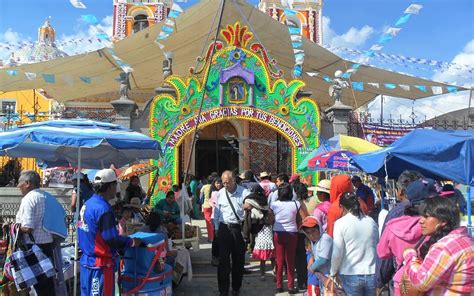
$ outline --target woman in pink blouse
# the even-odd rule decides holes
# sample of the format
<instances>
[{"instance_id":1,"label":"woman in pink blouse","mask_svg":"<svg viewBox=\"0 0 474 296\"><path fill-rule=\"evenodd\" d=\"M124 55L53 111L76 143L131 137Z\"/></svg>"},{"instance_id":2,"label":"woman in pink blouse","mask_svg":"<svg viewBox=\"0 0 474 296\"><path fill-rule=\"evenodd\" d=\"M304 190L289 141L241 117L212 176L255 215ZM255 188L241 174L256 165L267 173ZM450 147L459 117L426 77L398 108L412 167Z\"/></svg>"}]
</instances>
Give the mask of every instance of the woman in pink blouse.
<instances>
[{"instance_id":1,"label":"woman in pink blouse","mask_svg":"<svg viewBox=\"0 0 474 296\"><path fill-rule=\"evenodd\" d=\"M467 227L460 227L460 214L459 209L450 198L438 197L426 199L421 205L419 210L421 215L420 222L423 235L431 237L419 248L419 254L414 248L408 248L403 252L405 271L410 281L418 290L427 292L427 295L472 295L474 291L474 239L468 236Z\"/></svg>"}]
</instances>

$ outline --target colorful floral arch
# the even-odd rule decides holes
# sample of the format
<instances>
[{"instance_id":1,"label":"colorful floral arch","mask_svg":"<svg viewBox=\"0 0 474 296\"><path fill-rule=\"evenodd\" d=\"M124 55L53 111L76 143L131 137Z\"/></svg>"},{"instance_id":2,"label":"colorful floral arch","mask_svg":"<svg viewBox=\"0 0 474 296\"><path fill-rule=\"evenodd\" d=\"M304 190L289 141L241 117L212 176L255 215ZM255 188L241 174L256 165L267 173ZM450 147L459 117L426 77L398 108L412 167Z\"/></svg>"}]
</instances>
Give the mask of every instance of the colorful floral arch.
<instances>
[{"instance_id":1,"label":"colorful floral arch","mask_svg":"<svg viewBox=\"0 0 474 296\"><path fill-rule=\"evenodd\" d=\"M165 81L176 90L176 97L166 94L157 95L152 102L150 113L150 135L160 142L163 150L163 158L151 162L159 168L159 175L152 199L152 204L165 196L166 191L178 182L178 148L185 137L193 133L196 125L203 127L225 120L233 119L246 120L262 124L278 132L287 139L292 147L292 168L294 172L307 153L319 146L320 117L318 107L314 100L307 98L296 99L296 94L305 84L300 80L292 80L287 83L282 77L283 72L277 69L276 60L270 60L263 46L257 42L248 46L253 35L246 27L237 22L220 31L222 36L227 44L226 48L221 41L211 44L204 58L199 57L200 67L190 69L192 76L186 79L174 74ZM310 181L315 177L307 173L302 175ZM203 102L201 114L198 114L202 98Z\"/></svg>"}]
</instances>

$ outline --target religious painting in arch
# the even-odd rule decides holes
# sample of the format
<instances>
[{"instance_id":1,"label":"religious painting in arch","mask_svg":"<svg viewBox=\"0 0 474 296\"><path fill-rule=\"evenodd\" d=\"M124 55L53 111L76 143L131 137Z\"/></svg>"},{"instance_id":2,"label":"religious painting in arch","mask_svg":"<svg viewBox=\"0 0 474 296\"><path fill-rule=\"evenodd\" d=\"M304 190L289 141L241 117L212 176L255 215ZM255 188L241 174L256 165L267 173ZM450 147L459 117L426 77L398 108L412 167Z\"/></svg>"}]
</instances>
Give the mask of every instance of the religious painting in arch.
<instances>
[{"instance_id":1,"label":"religious painting in arch","mask_svg":"<svg viewBox=\"0 0 474 296\"><path fill-rule=\"evenodd\" d=\"M152 205L163 198L173 184L178 184L182 171L183 155L180 151L181 144L193 135L197 125L199 129L224 121L233 120L260 125L270 129L288 142L288 159L291 172L296 172L298 164L313 150L319 146L319 132L320 126L319 109L314 99L302 97L296 100L296 95L305 85L303 81L296 79L288 81L282 79L283 71L279 69L277 61L271 58L261 43L251 43L254 34L246 27L237 22L221 30L219 40L210 44L206 54L202 57L198 57L199 65L195 68L191 68L189 77L171 75L165 81L175 89L176 97L169 94L156 95L151 105L149 122L151 136L159 141L163 150L163 158L150 161L159 168L157 182L151 200ZM302 178L311 182L315 182L315 175L308 172L301 172ZM202 103L202 110L199 112Z\"/></svg>"},{"instance_id":2,"label":"religious painting in arch","mask_svg":"<svg viewBox=\"0 0 474 296\"><path fill-rule=\"evenodd\" d=\"M234 103L238 104L245 103L247 99L247 92L246 85L245 81L241 78L237 77L235 77L230 80L229 79L227 90L227 96L229 99L229 103Z\"/></svg>"}]
</instances>

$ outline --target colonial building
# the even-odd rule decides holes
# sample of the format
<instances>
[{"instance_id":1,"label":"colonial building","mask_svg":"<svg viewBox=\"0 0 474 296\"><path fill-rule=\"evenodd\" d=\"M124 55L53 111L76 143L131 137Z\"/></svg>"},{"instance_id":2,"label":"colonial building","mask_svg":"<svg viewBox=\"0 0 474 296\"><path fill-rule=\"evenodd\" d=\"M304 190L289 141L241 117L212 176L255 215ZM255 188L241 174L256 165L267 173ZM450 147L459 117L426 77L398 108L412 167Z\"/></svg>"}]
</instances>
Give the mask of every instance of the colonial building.
<instances>
[{"instance_id":1,"label":"colonial building","mask_svg":"<svg viewBox=\"0 0 474 296\"><path fill-rule=\"evenodd\" d=\"M297 12L296 17L289 20L286 18L282 4L283 1L273 0L260 0L258 8L269 15L274 19L280 22L284 23L288 21L301 28L302 36L322 46L322 14L323 0L294 1L293 5L293 9Z\"/></svg>"},{"instance_id":2,"label":"colonial building","mask_svg":"<svg viewBox=\"0 0 474 296\"><path fill-rule=\"evenodd\" d=\"M172 4L172 0L143 0L139 1L127 0L114 0L113 21L113 36L115 40L120 40L135 33L166 19Z\"/></svg>"}]
</instances>

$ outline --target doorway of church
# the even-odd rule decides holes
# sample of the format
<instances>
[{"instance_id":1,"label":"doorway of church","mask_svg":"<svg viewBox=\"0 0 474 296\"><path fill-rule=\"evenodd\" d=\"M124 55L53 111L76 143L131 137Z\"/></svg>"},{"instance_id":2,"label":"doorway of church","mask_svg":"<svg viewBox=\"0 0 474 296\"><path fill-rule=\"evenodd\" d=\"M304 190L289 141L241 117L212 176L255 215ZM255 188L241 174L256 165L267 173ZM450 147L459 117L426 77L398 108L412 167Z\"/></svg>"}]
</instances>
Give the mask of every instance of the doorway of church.
<instances>
[{"instance_id":1,"label":"doorway of church","mask_svg":"<svg viewBox=\"0 0 474 296\"><path fill-rule=\"evenodd\" d=\"M237 141L233 140L233 145L226 140L201 140L201 139L196 142L196 175L200 178L209 176L213 172L217 172L220 176L223 171L235 169L239 167L238 151L233 147L238 147Z\"/></svg>"}]
</instances>

